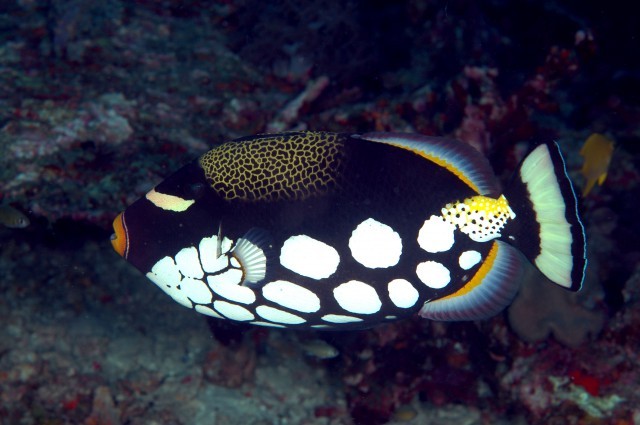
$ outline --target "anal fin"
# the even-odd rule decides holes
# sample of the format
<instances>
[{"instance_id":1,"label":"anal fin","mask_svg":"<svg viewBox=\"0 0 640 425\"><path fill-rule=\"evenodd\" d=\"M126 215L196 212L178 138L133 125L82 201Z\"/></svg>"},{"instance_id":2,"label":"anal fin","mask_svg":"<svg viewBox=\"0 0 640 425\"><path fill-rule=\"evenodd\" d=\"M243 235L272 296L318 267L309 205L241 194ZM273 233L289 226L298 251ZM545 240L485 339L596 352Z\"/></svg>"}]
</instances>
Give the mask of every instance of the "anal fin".
<instances>
[{"instance_id":1,"label":"anal fin","mask_svg":"<svg viewBox=\"0 0 640 425\"><path fill-rule=\"evenodd\" d=\"M524 269L524 257L517 249L501 241L494 241L487 257L476 273L467 284L455 292L444 297L425 303L419 313L422 317L433 320L448 321L481 320L489 318L499 313L510 304L519 289Z\"/></svg>"}]
</instances>

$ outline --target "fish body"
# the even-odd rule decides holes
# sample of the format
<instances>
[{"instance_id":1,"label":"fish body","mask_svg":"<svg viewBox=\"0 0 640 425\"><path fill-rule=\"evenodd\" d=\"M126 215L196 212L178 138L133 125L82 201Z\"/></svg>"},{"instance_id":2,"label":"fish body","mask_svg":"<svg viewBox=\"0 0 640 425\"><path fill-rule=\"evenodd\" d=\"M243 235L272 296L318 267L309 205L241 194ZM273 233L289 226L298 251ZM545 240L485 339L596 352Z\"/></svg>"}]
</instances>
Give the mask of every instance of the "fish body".
<instances>
[{"instance_id":1,"label":"fish body","mask_svg":"<svg viewBox=\"0 0 640 425\"><path fill-rule=\"evenodd\" d=\"M30 224L30 220L27 216L17 209L9 205L0 205L0 223L7 227L12 228L25 228Z\"/></svg>"},{"instance_id":2,"label":"fish body","mask_svg":"<svg viewBox=\"0 0 640 425\"><path fill-rule=\"evenodd\" d=\"M586 263L584 231L577 214L576 201L557 144L542 144L526 158L511 189L503 195L486 159L471 147L455 140L397 133L346 134L317 132L296 132L248 137L224 143L177 171L114 219L114 249L180 304L207 315L265 326L326 329L363 328L417 314L434 320L475 320L495 315L510 303L518 289L525 254L552 281L574 291L581 287Z\"/></svg>"},{"instance_id":3,"label":"fish body","mask_svg":"<svg viewBox=\"0 0 640 425\"><path fill-rule=\"evenodd\" d=\"M607 176L608 170L614 149L614 141L599 133L593 133L587 139L581 149L580 155L584 157L584 160L581 172L585 180L585 185L583 191L583 196L587 196L594 186L596 182L601 186L604 182Z\"/></svg>"}]
</instances>

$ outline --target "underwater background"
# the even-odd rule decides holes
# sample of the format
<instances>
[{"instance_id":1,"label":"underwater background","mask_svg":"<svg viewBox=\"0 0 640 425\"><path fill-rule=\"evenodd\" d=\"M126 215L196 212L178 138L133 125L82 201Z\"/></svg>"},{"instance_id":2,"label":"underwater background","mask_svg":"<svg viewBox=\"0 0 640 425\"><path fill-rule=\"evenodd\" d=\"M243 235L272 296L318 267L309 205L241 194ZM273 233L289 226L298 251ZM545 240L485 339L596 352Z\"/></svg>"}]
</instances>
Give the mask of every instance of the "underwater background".
<instances>
[{"instance_id":1,"label":"underwater background","mask_svg":"<svg viewBox=\"0 0 640 425\"><path fill-rule=\"evenodd\" d=\"M640 192L640 48L636 14L621 2L493 0L407 1L112 0L6 0L0 4L0 424L197 424L318 424L597 424L640 425ZM235 325L206 318L178 305L115 253L109 242L113 217L169 174L222 141L257 133L305 129L344 132L399 131L458 138L486 154L504 184L526 152L538 142L557 140L577 189L588 240L589 265L584 290L574 294L552 286L536 270L530 270L514 303L502 314L483 322L439 323L416 318L357 332L298 332Z\"/></svg>"}]
</instances>

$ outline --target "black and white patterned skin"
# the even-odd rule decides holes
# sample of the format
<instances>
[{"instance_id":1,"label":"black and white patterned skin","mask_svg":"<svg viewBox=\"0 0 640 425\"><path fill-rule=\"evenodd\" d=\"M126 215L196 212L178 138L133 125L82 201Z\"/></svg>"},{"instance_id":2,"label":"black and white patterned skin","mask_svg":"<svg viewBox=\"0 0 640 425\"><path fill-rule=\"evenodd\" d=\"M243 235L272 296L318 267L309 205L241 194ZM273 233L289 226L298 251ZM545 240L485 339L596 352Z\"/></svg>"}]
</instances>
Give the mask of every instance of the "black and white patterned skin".
<instances>
[{"instance_id":1,"label":"black and white patterned skin","mask_svg":"<svg viewBox=\"0 0 640 425\"><path fill-rule=\"evenodd\" d=\"M327 139L335 160L326 162L300 161L294 174L300 182L286 182L287 172L279 168L274 187L302 187L305 196L254 196L233 198L215 189L200 160L186 165L154 188L153 194L141 198L124 211L115 238L126 238L125 258L181 304L211 316L275 327L346 329L363 328L413 315L423 310L424 304L459 297L457 303L440 302L433 319L447 320L481 319L501 311L517 291L522 255L497 255L497 240L510 241L498 231L486 241L478 242L445 219L443 209L450 204L471 205L468 200L477 197L498 203L499 189L486 160L471 148L456 141L408 135L382 133L359 135L324 133L287 133L243 139L235 143L256 144L256 140L268 148L273 138L274 152L282 153L284 146ZM247 175L270 176L269 154L259 162L240 158ZM468 294L486 282L500 281L500 297L485 296L497 292L484 287L482 299ZM509 210L507 222L516 222L521 213L528 217L530 213ZM460 305L472 306L459 314L449 314L451 309L461 309ZM335 166L315 177L319 167ZM211 265L218 255L220 268ZM166 207L177 200L181 207ZM246 279L251 273L262 280ZM294 166L286 160L279 167ZM518 234L520 244L528 237Z\"/></svg>"}]
</instances>

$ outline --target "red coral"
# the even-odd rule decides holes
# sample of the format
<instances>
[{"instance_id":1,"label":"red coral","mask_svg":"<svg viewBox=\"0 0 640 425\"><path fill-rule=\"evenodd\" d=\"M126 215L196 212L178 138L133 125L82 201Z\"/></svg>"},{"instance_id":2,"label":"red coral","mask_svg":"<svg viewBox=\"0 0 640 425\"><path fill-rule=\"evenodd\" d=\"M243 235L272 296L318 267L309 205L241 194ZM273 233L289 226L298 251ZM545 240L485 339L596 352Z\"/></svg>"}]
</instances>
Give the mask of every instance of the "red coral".
<instances>
[{"instance_id":1,"label":"red coral","mask_svg":"<svg viewBox=\"0 0 640 425\"><path fill-rule=\"evenodd\" d=\"M576 385L580 386L592 396L599 396L601 384L599 379L578 369L573 369L568 374L572 382Z\"/></svg>"}]
</instances>

